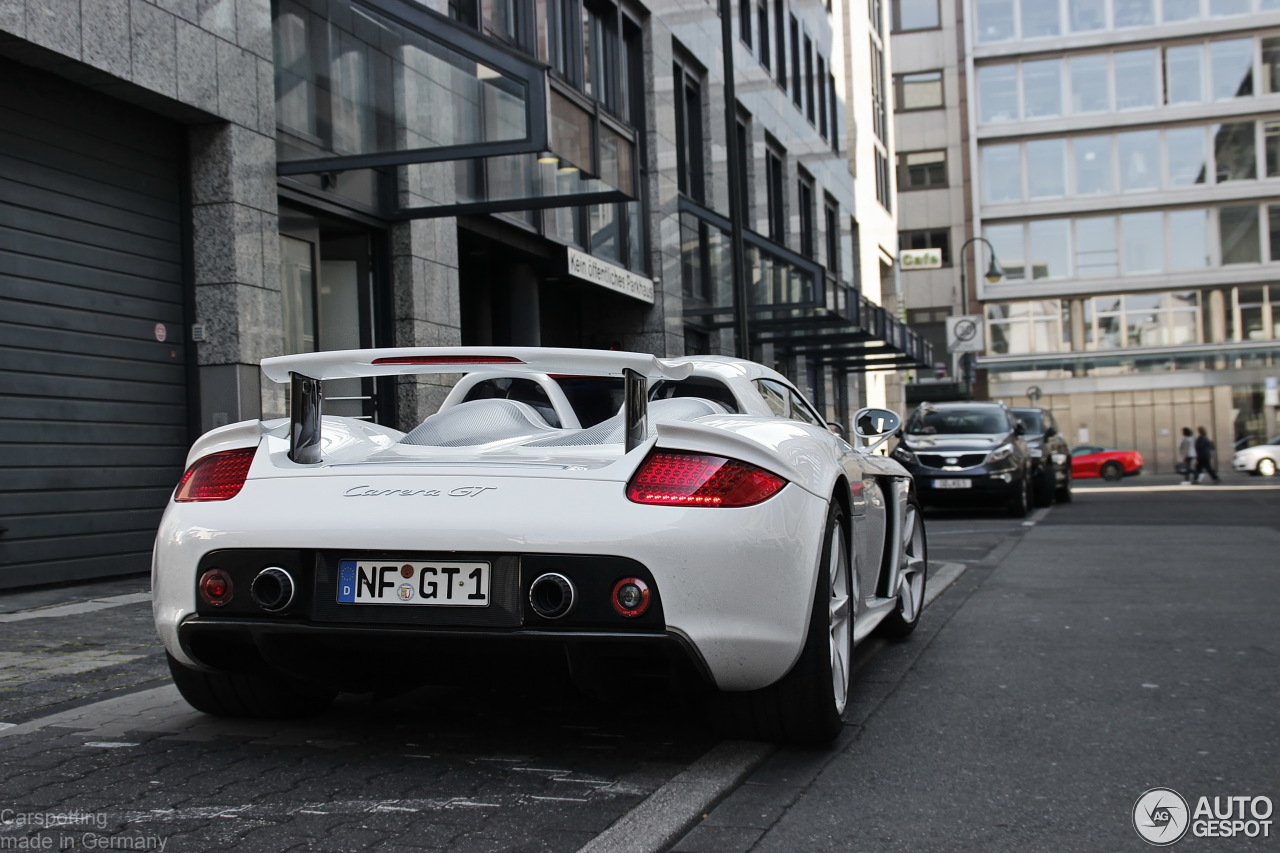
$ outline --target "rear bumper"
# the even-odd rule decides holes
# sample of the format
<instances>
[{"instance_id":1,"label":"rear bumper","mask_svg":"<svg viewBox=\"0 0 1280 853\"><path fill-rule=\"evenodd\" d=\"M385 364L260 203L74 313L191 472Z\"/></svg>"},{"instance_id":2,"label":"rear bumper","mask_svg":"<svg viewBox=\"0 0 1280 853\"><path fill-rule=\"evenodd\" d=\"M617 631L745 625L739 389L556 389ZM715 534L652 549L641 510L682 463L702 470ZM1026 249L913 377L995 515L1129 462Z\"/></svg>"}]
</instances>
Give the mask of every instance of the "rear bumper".
<instances>
[{"instance_id":1,"label":"rear bumper","mask_svg":"<svg viewBox=\"0 0 1280 853\"><path fill-rule=\"evenodd\" d=\"M367 618L337 623L319 613L299 612L300 624L286 628L269 616L238 627L242 636L360 637L362 643L386 644L380 654L396 654L397 637L460 636L538 639L541 629L529 617L524 593L535 569L558 556L589 561L629 561L649 572L662 607L659 625L642 630L686 643L720 690L757 690L782 678L800 655L811 609L828 504L793 484L758 506L736 509L643 506L626 501L622 482L507 476L431 477L439 498L422 494L422 481L406 477L371 478L367 476L250 481L238 497L219 503L169 505L161 525L152 562L156 629L168 651L188 666L206 665L183 641L188 634L219 631L210 623L250 617L198 613L196 586L205 559L215 552L290 550L306 555L420 554L506 555L518 561L518 589L511 599L509 620L501 625L392 625L397 605L379 605ZM610 630L598 623L553 630L562 643L576 631L585 637ZM311 578L313 596L330 595ZM634 628L618 631L634 641ZM600 580L611 589L615 576Z\"/></svg>"}]
</instances>

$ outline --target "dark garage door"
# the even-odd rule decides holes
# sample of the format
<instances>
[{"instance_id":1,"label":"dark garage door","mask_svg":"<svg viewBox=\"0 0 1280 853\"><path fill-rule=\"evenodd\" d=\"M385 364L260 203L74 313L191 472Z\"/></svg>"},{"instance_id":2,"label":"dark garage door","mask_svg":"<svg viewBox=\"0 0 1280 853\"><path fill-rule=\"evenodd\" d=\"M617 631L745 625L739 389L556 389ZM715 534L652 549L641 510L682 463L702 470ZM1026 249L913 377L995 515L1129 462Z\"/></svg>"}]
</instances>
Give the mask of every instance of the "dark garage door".
<instances>
[{"instance_id":1,"label":"dark garage door","mask_svg":"<svg viewBox=\"0 0 1280 853\"><path fill-rule=\"evenodd\" d=\"M128 105L22 66L0 61L0 528L0 588L147 571L159 515L182 469L188 433L184 307L180 127Z\"/></svg>"}]
</instances>

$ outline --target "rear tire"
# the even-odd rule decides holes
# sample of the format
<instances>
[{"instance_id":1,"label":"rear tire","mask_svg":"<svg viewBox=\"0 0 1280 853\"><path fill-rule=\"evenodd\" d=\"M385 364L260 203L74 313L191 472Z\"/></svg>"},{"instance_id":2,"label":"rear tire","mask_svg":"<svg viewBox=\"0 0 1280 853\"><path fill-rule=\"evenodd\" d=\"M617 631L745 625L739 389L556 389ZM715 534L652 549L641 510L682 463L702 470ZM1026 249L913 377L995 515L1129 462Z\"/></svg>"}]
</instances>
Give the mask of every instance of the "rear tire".
<instances>
[{"instance_id":1,"label":"rear tire","mask_svg":"<svg viewBox=\"0 0 1280 853\"><path fill-rule=\"evenodd\" d=\"M1104 463L1100 469L1100 475L1105 481L1114 482L1121 480L1124 475L1123 467L1117 462L1112 460Z\"/></svg>"},{"instance_id":2,"label":"rear tire","mask_svg":"<svg viewBox=\"0 0 1280 853\"><path fill-rule=\"evenodd\" d=\"M171 674L184 700L197 710L215 716L238 718L296 718L314 715L324 711L336 696L336 692L294 679L282 673L236 672L207 672L187 667L166 653Z\"/></svg>"},{"instance_id":3,"label":"rear tire","mask_svg":"<svg viewBox=\"0 0 1280 853\"><path fill-rule=\"evenodd\" d=\"M1035 507L1048 507L1053 503L1056 480L1052 466L1046 465L1042 470L1039 477L1035 483Z\"/></svg>"},{"instance_id":4,"label":"rear tire","mask_svg":"<svg viewBox=\"0 0 1280 853\"><path fill-rule=\"evenodd\" d=\"M821 745L831 741L841 732L843 714L848 699L855 604L852 593L851 573L845 536L845 516L835 504L828 513L823 550L805 644L795 665L781 680L765 688L746 692L724 692L716 695L716 725L728 736L798 745Z\"/></svg>"},{"instance_id":5,"label":"rear tire","mask_svg":"<svg viewBox=\"0 0 1280 853\"><path fill-rule=\"evenodd\" d=\"M1072 478L1069 468L1063 485L1056 490L1055 497L1059 503L1068 503L1072 502Z\"/></svg>"},{"instance_id":6,"label":"rear tire","mask_svg":"<svg viewBox=\"0 0 1280 853\"><path fill-rule=\"evenodd\" d=\"M1023 475L1017 486L1017 492L1011 500L1008 507L1010 516L1017 518L1024 518L1029 514L1031 501L1030 496L1031 487L1029 474L1024 471Z\"/></svg>"}]
</instances>

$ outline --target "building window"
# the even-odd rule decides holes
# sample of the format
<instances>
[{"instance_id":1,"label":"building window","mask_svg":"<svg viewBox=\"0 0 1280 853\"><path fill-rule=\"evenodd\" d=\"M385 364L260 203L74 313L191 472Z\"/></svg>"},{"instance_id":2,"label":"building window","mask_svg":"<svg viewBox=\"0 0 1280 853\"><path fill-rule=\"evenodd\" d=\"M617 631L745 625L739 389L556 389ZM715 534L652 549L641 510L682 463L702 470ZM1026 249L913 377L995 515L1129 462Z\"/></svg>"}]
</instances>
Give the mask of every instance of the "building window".
<instances>
[{"instance_id":1,"label":"building window","mask_svg":"<svg viewBox=\"0 0 1280 853\"><path fill-rule=\"evenodd\" d=\"M759 55L761 63L765 69L771 69L771 55L770 26L768 6L768 0L757 0L757 25L759 40Z\"/></svg>"},{"instance_id":2,"label":"building window","mask_svg":"<svg viewBox=\"0 0 1280 853\"><path fill-rule=\"evenodd\" d=\"M942 261L943 266L951 266L950 245L950 231L946 229L928 229L924 230L912 230L899 232L899 249L940 249Z\"/></svg>"},{"instance_id":3,"label":"building window","mask_svg":"<svg viewBox=\"0 0 1280 853\"><path fill-rule=\"evenodd\" d=\"M1142 192L1158 190L1160 186L1160 135L1158 130L1143 130L1117 134L1117 141L1120 169L1120 188L1122 192Z\"/></svg>"},{"instance_id":4,"label":"building window","mask_svg":"<svg viewBox=\"0 0 1280 853\"><path fill-rule=\"evenodd\" d=\"M774 10L776 50L775 56L776 62L776 79L779 86L785 91L787 87L786 54L786 21L785 0L774 0Z\"/></svg>"},{"instance_id":5,"label":"building window","mask_svg":"<svg viewBox=\"0 0 1280 853\"><path fill-rule=\"evenodd\" d=\"M1258 206L1252 205L1246 206L1225 206L1219 209L1219 235L1221 264L1226 265L1245 263L1258 263L1261 259L1261 250Z\"/></svg>"},{"instance_id":6,"label":"building window","mask_svg":"<svg viewBox=\"0 0 1280 853\"><path fill-rule=\"evenodd\" d=\"M828 274L832 277L838 279L840 274L840 223L838 203L829 196L825 196L824 203L825 249L826 253L825 261ZM1276 207L1273 214L1273 223L1280 220L1280 207Z\"/></svg>"},{"instance_id":7,"label":"building window","mask_svg":"<svg viewBox=\"0 0 1280 853\"><path fill-rule=\"evenodd\" d=\"M1013 144L983 146L981 150L983 202L992 203L1011 201L1021 201L1023 197L1023 175L1021 155L1021 146Z\"/></svg>"},{"instance_id":8,"label":"building window","mask_svg":"<svg viewBox=\"0 0 1280 853\"><path fill-rule=\"evenodd\" d=\"M1112 153L1112 137L1107 136L1074 137L1072 144L1075 172L1075 192L1080 195L1101 194L1108 194L1114 191Z\"/></svg>"},{"instance_id":9,"label":"building window","mask_svg":"<svg viewBox=\"0 0 1280 853\"><path fill-rule=\"evenodd\" d=\"M975 0L977 23L977 40L981 43L1005 41L1015 37L1013 0Z\"/></svg>"},{"instance_id":10,"label":"building window","mask_svg":"<svg viewBox=\"0 0 1280 853\"><path fill-rule=\"evenodd\" d=\"M1072 114L1078 115L1110 111L1110 78L1108 56L1101 54L1072 57L1069 61L1070 106Z\"/></svg>"},{"instance_id":11,"label":"building window","mask_svg":"<svg viewBox=\"0 0 1280 853\"><path fill-rule=\"evenodd\" d=\"M1209 46L1209 58L1212 96L1216 100L1227 100L1239 97L1251 96L1254 90L1253 83L1253 62L1254 40L1250 38L1211 42Z\"/></svg>"},{"instance_id":12,"label":"building window","mask_svg":"<svg viewBox=\"0 0 1280 853\"><path fill-rule=\"evenodd\" d=\"M899 112L911 110L934 109L944 107L943 71L930 71L924 72L894 75L895 110Z\"/></svg>"},{"instance_id":13,"label":"building window","mask_svg":"<svg viewBox=\"0 0 1280 853\"><path fill-rule=\"evenodd\" d=\"M882 38L884 34L883 22L884 18L883 4L883 0L868 0L868 6L869 18L875 33Z\"/></svg>"},{"instance_id":14,"label":"building window","mask_svg":"<svg viewBox=\"0 0 1280 853\"><path fill-rule=\"evenodd\" d=\"M1056 0L1020 0L1021 33L1023 38L1050 37L1061 35L1060 6Z\"/></svg>"},{"instance_id":15,"label":"building window","mask_svg":"<svg viewBox=\"0 0 1280 853\"><path fill-rule=\"evenodd\" d=\"M839 154L840 146L840 133L838 123L836 84L834 74L829 71L828 76L828 105L830 117L831 145L832 151Z\"/></svg>"},{"instance_id":16,"label":"building window","mask_svg":"<svg viewBox=\"0 0 1280 853\"><path fill-rule=\"evenodd\" d=\"M1107 28L1106 0L1068 0L1068 22L1073 32L1087 32ZM1169 4L1172 0L1166 0L1166 9ZM1197 4L1200 0L1191 0Z\"/></svg>"},{"instance_id":17,"label":"building window","mask_svg":"<svg viewBox=\"0 0 1280 853\"><path fill-rule=\"evenodd\" d=\"M561 78L575 86L581 85L581 15L576 0L547 0L545 27L546 61Z\"/></svg>"},{"instance_id":18,"label":"building window","mask_svg":"<svg viewBox=\"0 0 1280 853\"><path fill-rule=\"evenodd\" d=\"M1280 205L1268 205L1269 257L1271 261L1280 261ZM1280 293L1280 289L1276 292Z\"/></svg>"},{"instance_id":19,"label":"building window","mask_svg":"<svg viewBox=\"0 0 1280 853\"><path fill-rule=\"evenodd\" d=\"M739 0L739 35L744 44L750 49L753 43L752 36L752 12L754 0Z\"/></svg>"},{"instance_id":20,"label":"building window","mask_svg":"<svg viewBox=\"0 0 1280 853\"><path fill-rule=\"evenodd\" d=\"M814 58L812 40L806 35L803 40L804 50L805 74L804 78L805 86L805 110L808 121L812 124L816 124L816 110L814 84Z\"/></svg>"},{"instance_id":21,"label":"building window","mask_svg":"<svg viewBox=\"0 0 1280 853\"><path fill-rule=\"evenodd\" d=\"M1085 350L1091 351L1137 347L1154 347L1187 345L1199 342L1200 314L1199 293L1189 291L1110 295L1084 300Z\"/></svg>"},{"instance_id":22,"label":"building window","mask_svg":"<svg viewBox=\"0 0 1280 853\"><path fill-rule=\"evenodd\" d=\"M784 186L784 155L781 149L771 142L766 149L766 181L768 237L775 242L785 245L786 239L786 220Z\"/></svg>"},{"instance_id":23,"label":"building window","mask_svg":"<svg viewBox=\"0 0 1280 853\"><path fill-rule=\"evenodd\" d=\"M872 37L871 42L871 85L873 101L873 129L876 136L881 142L887 144L888 139L887 120L886 83L883 52L879 44Z\"/></svg>"},{"instance_id":24,"label":"building window","mask_svg":"<svg viewBox=\"0 0 1280 853\"><path fill-rule=\"evenodd\" d=\"M892 211L892 186L888 159L885 153L878 146L875 151L876 185L876 198L887 211Z\"/></svg>"},{"instance_id":25,"label":"building window","mask_svg":"<svg viewBox=\"0 0 1280 853\"><path fill-rule=\"evenodd\" d=\"M812 177L802 173L797 182L798 196L799 250L801 254L808 258L816 260L816 234L814 185Z\"/></svg>"},{"instance_id":26,"label":"building window","mask_svg":"<svg viewBox=\"0 0 1280 853\"><path fill-rule=\"evenodd\" d=\"M1067 333L1070 324L1064 323L1063 304L1058 300L1036 300L1032 301L986 304L987 326L990 351L995 354L1028 354L1062 352L1070 349Z\"/></svg>"},{"instance_id":27,"label":"building window","mask_svg":"<svg viewBox=\"0 0 1280 853\"><path fill-rule=\"evenodd\" d=\"M1157 49L1116 52L1114 56L1114 67L1116 110L1122 110L1155 108L1159 101L1159 71L1160 55Z\"/></svg>"},{"instance_id":28,"label":"building window","mask_svg":"<svg viewBox=\"0 0 1280 853\"><path fill-rule=\"evenodd\" d=\"M800 46L800 32L798 20L795 16L790 15L790 47L792 94L793 101L797 108L803 109L803 101L802 92L803 88L802 57Z\"/></svg>"},{"instance_id":29,"label":"building window","mask_svg":"<svg viewBox=\"0 0 1280 853\"><path fill-rule=\"evenodd\" d=\"M1114 0L1114 24L1116 28L1150 26L1155 23L1154 0Z\"/></svg>"},{"instance_id":30,"label":"building window","mask_svg":"<svg viewBox=\"0 0 1280 853\"><path fill-rule=\"evenodd\" d=\"M1204 101L1203 76L1203 45L1195 44L1164 48L1164 103L1169 104L1196 103Z\"/></svg>"},{"instance_id":31,"label":"building window","mask_svg":"<svg viewBox=\"0 0 1280 853\"><path fill-rule=\"evenodd\" d=\"M1022 68L1023 98L1024 102L1023 117L1027 119L1057 117L1063 115L1062 80L1062 61L1057 59L1023 62Z\"/></svg>"},{"instance_id":32,"label":"building window","mask_svg":"<svg viewBox=\"0 0 1280 853\"><path fill-rule=\"evenodd\" d=\"M824 58L819 54L817 58L817 66L815 83L817 96L817 105L819 132L822 139L828 139L827 101L826 90L827 71Z\"/></svg>"},{"instance_id":33,"label":"building window","mask_svg":"<svg viewBox=\"0 0 1280 853\"><path fill-rule=\"evenodd\" d=\"M1067 166L1066 143L1064 139L1045 139L1026 142L1026 166L1028 195L1031 199L1064 197L1067 193L1066 170Z\"/></svg>"},{"instance_id":34,"label":"building window","mask_svg":"<svg viewBox=\"0 0 1280 853\"><path fill-rule=\"evenodd\" d=\"M678 190L698 203L705 203L704 137L702 91L700 75L696 75L678 60L673 66L676 124Z\"/></svg>"},{"instance_id":35,"label":"building window","mask_svg":"<svg viewBox=\"0 0 1280 853\"><path fill-rule=\"evenodd\" d=\"M898 153L898 186L900 191L943 187L947 185L946 151L942 150L933 151L905 152Z\"/></svg>"},{"instance_id":36,"label":"building window","mask_svg":"<svg viewBox=\"0 0 1280 853\"><path fill-rule=\"evenodd\" d=\"M1218 183L1237 180L1252 180L1257 178L1257 159L1255 143L1255 123L1250 121L1214 125L1212 130L1214 142L1214 156L1216 179Z\"/></svg>"},{"instance_id":37,"label":"building window","mask_svg":"<svg viewBox=\"0 0 1280 853\"><path fill-rule=\"evenodd\" d=\"M736 141L739 153L739 161L738 178L741 188L741 221L751 222L752 196L750 189L750 168L754 159L751 155L750 117L739 107L736 123Z\"/></svg>"},{"instance_id":38,"label":"building window","mask_svg":"<svg viewBox=\"0 0 1280 853\"><path fill-rule=\"evenodd\" d=\"M1075 268L1079 277L1113 277L1119 274L1119 252L1117 238L1115 216L1080 218L1075 223Z\"/></svg>"},{"instance_id":39,"label":"building window","mask_svg":"<svg viewBox=\"0 0 1280 853\"><path fill-rule=\"evenodd\" d=\"M894 32L898 32L936 28L940 26L939 0L892 0L891 6L892 14L892 28Z\"/></svg>"}]
</instances>

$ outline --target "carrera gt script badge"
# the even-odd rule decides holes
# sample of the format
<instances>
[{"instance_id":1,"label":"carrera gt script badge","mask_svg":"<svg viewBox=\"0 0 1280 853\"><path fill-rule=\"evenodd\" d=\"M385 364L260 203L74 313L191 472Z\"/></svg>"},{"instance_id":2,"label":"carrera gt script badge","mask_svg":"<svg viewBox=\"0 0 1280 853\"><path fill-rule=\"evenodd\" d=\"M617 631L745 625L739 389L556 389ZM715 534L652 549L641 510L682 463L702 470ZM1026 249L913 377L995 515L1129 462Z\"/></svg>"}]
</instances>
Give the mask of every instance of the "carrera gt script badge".
<instances>
[{"instance_id":1,"label":"carrera gt script badge","mask_svg":"<svg viewBox=\"0 0 1280 853\"><path fill-rule=\"evenodd\" d=\"M496 490L497 487L467 486L461 486L446 490L436 489L377 489L365 484L345 490L343 496L348 498L359 497L456 497L467 498L476 497L488 491Z\"/></svg>"}]
</instances>

